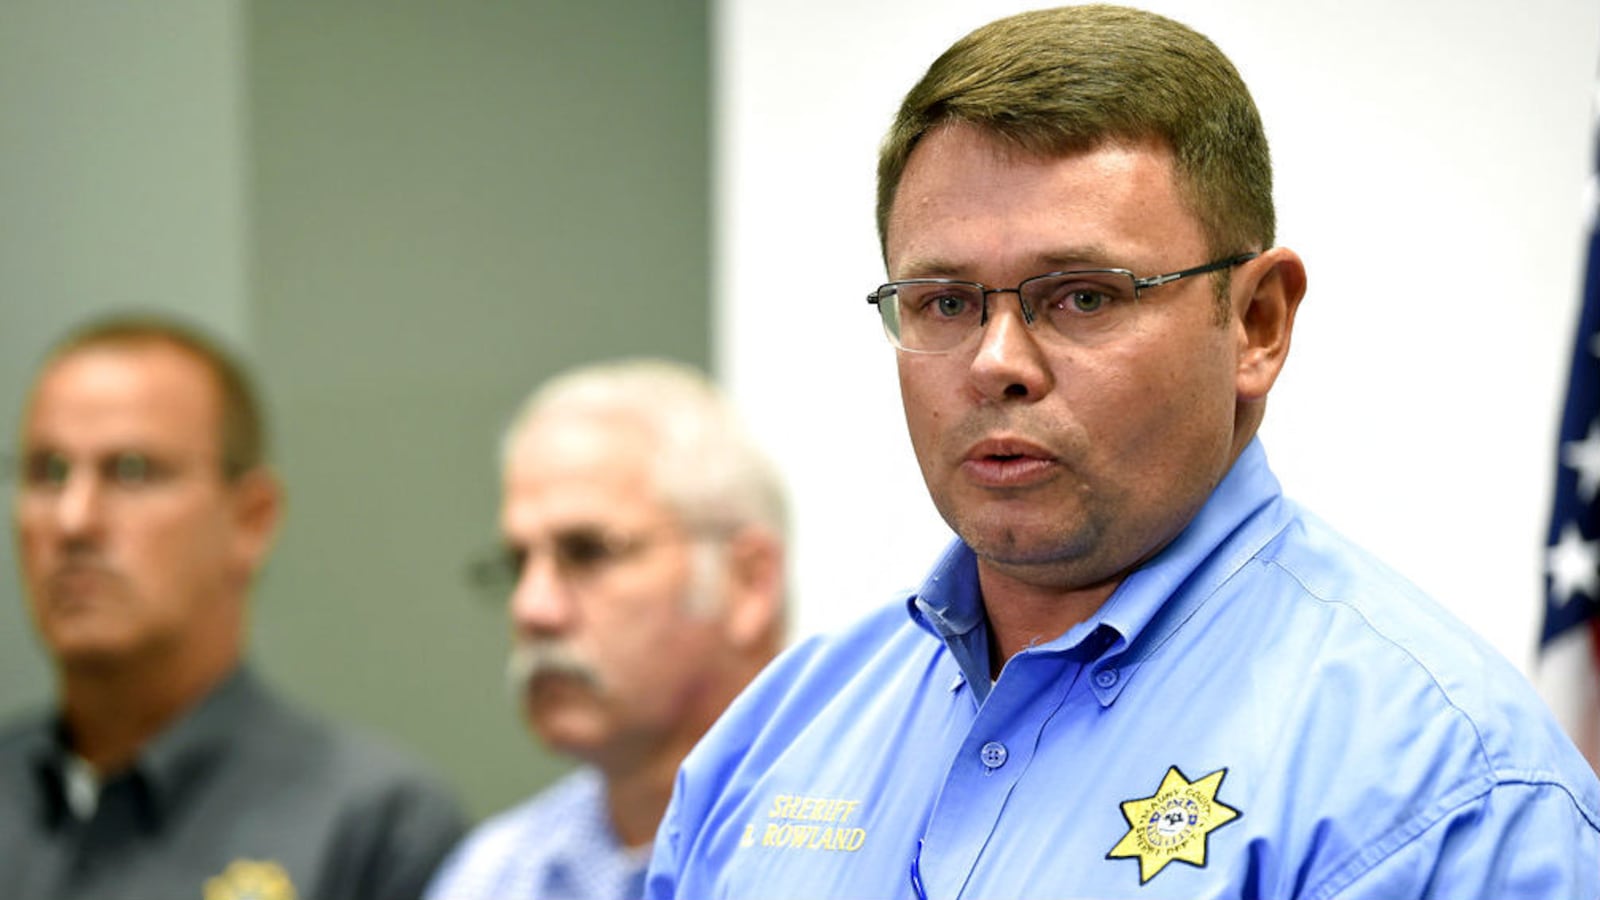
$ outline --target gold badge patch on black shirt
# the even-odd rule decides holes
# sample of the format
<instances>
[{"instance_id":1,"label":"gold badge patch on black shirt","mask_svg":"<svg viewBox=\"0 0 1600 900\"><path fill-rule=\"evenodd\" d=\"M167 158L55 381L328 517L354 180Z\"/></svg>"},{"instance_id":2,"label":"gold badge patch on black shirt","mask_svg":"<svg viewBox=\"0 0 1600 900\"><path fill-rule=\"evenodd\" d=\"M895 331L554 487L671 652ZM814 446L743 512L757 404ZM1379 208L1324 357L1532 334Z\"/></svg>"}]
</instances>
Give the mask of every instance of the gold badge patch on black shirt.
<instances>
[{"instance_id":1,"label":"gold badge patch on black shirt","mask_svg":"<svg viewBox=\"0 0 1600 900\"><path fill-rule=\"evenodd\" d=\"M231 862L222 873L206 880L203 900L298 900L297 893L286 870L278 862L238 859Z\"/></svg>"}]
</instances>

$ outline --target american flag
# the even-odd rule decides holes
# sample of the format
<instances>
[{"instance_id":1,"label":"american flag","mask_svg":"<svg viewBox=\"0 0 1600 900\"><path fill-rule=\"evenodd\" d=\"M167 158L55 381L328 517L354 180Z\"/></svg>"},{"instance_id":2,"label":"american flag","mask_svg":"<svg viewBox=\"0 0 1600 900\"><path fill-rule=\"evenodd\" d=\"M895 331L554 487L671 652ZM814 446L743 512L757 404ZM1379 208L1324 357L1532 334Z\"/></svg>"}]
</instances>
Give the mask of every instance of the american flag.
<instances>
[{"instance_id":1,"label":"american flag","mask_svg":"<svg viewBox=\"0 0 1600 900\"><path fill-rule=\"evenodd\" d=\"M1541 691L1591 764L1600 769L1600 501L1600 364L1600 234L1595 223L1600 206L1600 151L1593 160L1585 200L1588 229L1588 248L1580 315L1571 356L1570 373L1558 444L1554 496L1547 543L1545 605L1538 674ZM1600 147L1600 117L1593 122L1596 149Z\"/></svg>"}]
</instances>

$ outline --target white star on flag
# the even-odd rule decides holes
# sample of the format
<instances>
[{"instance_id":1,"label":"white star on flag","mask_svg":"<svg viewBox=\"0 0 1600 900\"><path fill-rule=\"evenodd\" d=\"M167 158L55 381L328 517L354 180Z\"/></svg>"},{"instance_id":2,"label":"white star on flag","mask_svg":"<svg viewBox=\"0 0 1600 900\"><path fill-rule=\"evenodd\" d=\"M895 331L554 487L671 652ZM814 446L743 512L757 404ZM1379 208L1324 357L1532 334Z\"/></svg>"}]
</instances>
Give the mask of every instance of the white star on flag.
<instances>
[{"instance_id":1,"label":"white star on flag","mask_svg":"<svg viewBox=\"0 0 1600 900\"><path fill-rule=\"evenodd\" d=\"M1592 599L1600 598L1600 542L1586 542L1575 524L1569 523L1563 527L1559 542L1547 551L1547 572L1551 579L1551 593L1558 603L1564 606L1570 603L1575 594L1580 593Z\"/></svg>"},{"instance_id":2,"label":"white star on flag","mask_svg":"<svg viewBox=\"0 0 1600 900\"><path fill-rule=\"evenodd\" d=\"M1592 421L1586 437L1583 441L1568 442L1563 444L1562 455L1563 464L1574 470L1578 478L1578 491L1586 502L1592 503L1600 489L1600 420Z\"/></svg>"}]
</instances>

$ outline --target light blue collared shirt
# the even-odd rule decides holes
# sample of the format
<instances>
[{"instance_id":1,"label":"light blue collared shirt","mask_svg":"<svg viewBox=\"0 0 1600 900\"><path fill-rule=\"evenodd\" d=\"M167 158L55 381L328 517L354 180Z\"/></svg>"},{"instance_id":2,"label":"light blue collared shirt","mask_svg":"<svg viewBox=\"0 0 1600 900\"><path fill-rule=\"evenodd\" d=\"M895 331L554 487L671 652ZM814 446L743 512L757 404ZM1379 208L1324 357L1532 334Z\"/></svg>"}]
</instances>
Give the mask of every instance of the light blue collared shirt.
<instances>
[{"instance_id":1,"label":"light blue collared shirt","mask_svg":"<svg viewBox=\"0 0 1600 900\"><path fill-rule=\"evenodd\" d=\"M532 798L483 822L466 837L438 870L425 895L426 900L634 900L642 894L645 861L644 851L624 848L612 828L605 802L604 781L597 771L583 767Z\"/></svg>"},{"instance_id":2,"label":"light blue collared shirt","mask_svg":"<svg viewBox=\"0 0 1600 900\"><path fill-rule=\"evenodd\" d=\"M1283 497L1258 442L1252 442L1191 524L1154 559L1128 577L1095 614L1056 639L1018 652L990 685L986 627L971 550L955 542L915 593L837 637L811 640L789 651L746 691L685 762L658 838L646 892L651 898L1004 898L1011 897L1600 898L1600 784L1517 670L1416 588Z\"/></svg>"}]
</instances>

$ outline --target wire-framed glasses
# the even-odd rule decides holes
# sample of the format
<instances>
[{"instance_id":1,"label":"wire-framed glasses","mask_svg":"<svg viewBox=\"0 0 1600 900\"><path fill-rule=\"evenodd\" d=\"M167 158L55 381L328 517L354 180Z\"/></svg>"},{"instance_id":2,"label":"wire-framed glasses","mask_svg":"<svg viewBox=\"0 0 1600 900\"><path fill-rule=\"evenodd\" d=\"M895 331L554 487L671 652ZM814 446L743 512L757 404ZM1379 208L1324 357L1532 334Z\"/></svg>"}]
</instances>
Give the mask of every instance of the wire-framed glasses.
<instances>
[{"instance_id":1,"label":"wire-framed glasses","mask_svg":"<svg viewBox=\"0 0 1600 900\"><path fill-rule=\"evenodd\" d=\"M592 527L580 527L562 530L535 545L499 547L470 562L467 573L469 581L486 595L502 601L516 585L531 556L549 555L559 577L567 583L587 583L643 552L652 544L664 538L666 533L647 532L623 535Z\"/></svg>"},{"instance_id":2,"label":"wire-framed glasses","mask_svg":"<svg viewBox=\"0 0 1600 900\"><path fill-rule=\"evenodd\" d=\"M1142 291L1187 277L1227 269L1259 256L1252 251L1168 274L1141 277L1121 268L1086 269L1052 272L1029 278L1012 288L991 288L976 282L937 278L900 280L883 284L867 296L867 302L878 307L886 337L897 349L917 353L946 353L983 329L989 317L989 299L992 294L1016 293L1025 322L1032 328L1042 319L1048 327L1035 332L1088 346L1113 334L1132 316Z\"/></svg>"},{"instance_id":3,"label":"wire-framed glasses","mask_svg":"<svg viewBox=\"0 0 1600 900\"><path fill-rule=\"evenodd\" d=\"M479 594L494 602L504 601L515 588L532 559L548 556L559 579L571 588L586 588L659 544L674 542L690 542L724 539L732 529L719 524L696 524L681 528L661 527L628 533L617 532L595 525L586 524L559 529L540 540L497 547L470 561L466 571L467 580Z\"/></svg>"}]
</instances>

